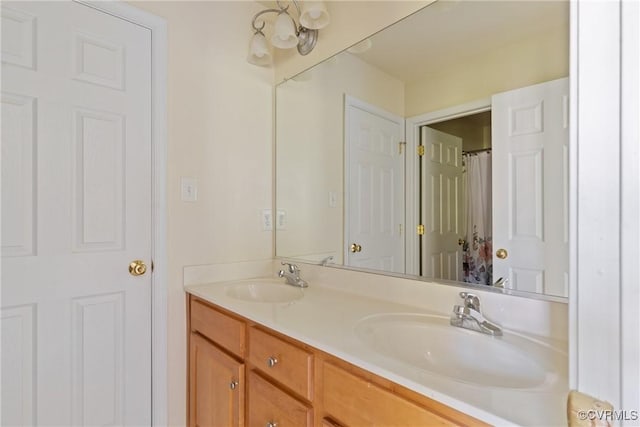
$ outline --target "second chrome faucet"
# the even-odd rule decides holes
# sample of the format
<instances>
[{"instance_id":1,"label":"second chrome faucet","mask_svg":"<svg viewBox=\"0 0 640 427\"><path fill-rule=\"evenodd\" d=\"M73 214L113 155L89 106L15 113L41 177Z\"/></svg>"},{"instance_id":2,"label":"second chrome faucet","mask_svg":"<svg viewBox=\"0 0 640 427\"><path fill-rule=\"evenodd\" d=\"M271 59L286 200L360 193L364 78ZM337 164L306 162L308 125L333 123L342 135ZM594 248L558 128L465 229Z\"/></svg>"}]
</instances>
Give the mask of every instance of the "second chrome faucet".
<instances>
[{"instance_id":1,"label":"second chrome faucet","mask_svg":"<svg viewBox=\"0 0 640 427\"><path fill-rule=\"evenodd\" d=\"M300 277L300 270L296 264L282 262L281 264L287 268L279 271L278 277L285 278L287 284L299 287L304 288L308 287L308 283Z\"/></svg>"},{"instance_id":2,"label":"second chrome faucet","mask_svg":"<svg viewBox=\"0 0 640 427\"><path fill-rule=\"evenodd\" d=\"M453 309L453 314L450 320L450 324L454 326L472 330L494 336L502 336L502 330L499 326L491 322L482 315L480 308L480 300L475 294L464 292L460 292L460 296L463 300L463 305L455 305Z\"/></svg>"}]
</instances>

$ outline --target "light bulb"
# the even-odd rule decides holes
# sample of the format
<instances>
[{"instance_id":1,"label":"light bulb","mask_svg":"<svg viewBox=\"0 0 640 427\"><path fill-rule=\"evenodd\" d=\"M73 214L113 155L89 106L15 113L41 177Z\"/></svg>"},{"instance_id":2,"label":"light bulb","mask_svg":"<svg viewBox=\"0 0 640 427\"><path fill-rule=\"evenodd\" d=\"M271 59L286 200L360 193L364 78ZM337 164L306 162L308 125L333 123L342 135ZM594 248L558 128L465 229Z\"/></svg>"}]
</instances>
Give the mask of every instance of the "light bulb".
<instances>
[{"instance_id":1,"label":"light bulb","mask_svg":"<svg viewBox=\"0 0 640 427\"><path fill-rule=\"evenodd\" d=\"M271 39L272 45L278 48L285 49L296 47L298 43L295 27L292 18L285 12L280 12L277 18L274 27L274 33Z\"/></svg>"},{"instance_id":2,"label":"light bulb","mask_svg":"<svg viewBox=\"0 0 640 427\"><path fill-rule=\"evenodd\" d=\"M250 63L261 66L267 66L271 65L271 53L268 46L265 36L262 32L258 31L252 36L249 47L249 53L247 59Z\"/></svg>"},{"instance_id":3,"label":"light bulb","mask_svg":"<svg viewBox=\"0 0 640 427\"><path fill-rule=\"evenodd\" d=\"M303 8L300 15L300 24L304 27L310 29L320 29L326 27L329 23L329 15L324 2L308 0L303 3Z\"/></svg>"}]
</instances>

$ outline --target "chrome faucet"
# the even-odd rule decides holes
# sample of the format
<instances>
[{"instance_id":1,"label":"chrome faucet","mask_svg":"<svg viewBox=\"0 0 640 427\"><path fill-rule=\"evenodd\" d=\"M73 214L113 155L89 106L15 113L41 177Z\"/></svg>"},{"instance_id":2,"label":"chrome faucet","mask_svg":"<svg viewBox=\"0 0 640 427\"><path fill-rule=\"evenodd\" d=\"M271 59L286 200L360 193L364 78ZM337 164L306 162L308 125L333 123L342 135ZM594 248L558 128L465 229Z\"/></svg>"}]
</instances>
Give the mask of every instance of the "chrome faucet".
<instances>
[{"instance_id":1,"label":"chrome faucet","mask_svg":"<svg viewBox=\"0 0 640 427\"><path fill-rule=\"evenodd\" d=\"M500 277L493 285L494 287L501 288L505 288L506 284L510 281L509 280L508 278Z\"/></svg>"},{"instance_id":2,"label":"chrome faucet","mask_svg":"<svg viewBox=\"0 0 640 427\"><path fill-rule=\"evenodd\" d=\"M286 280L286 283L290 285L299 287L304 288L308 287L308 283L300 278L300 270L297 265L290 263L282 262L282 266L288 266L284 269L279 271L278 275L282 278L283 276Z\"/></svg>"},{"instance_id":3,"label":"chrome faucet","mask_svg":"<svg viewBox=\"0 0 640 427\"><path fill-rule=\"evenodd\" d=\"M455 305L453 309L453 314L450 320L450 325L480 332L486 334L494 336L502 336L502 328L486 319L482 314L480 308L480 300L475 294L464 292L460 292L460 297L464 300L464 305Z\"/></svg>"},{"instance_id":4,"label":"chrome faucet","mask_svg":"<svg viewBox=\"0 0 640 427\"><path fill-rule=\"evenodd\" d=\"M322 266L326 266L330 263L334 263L333 262L334 257L332 256L328 256L321 260L321 264Z\"/></svg>"}]
</instances>

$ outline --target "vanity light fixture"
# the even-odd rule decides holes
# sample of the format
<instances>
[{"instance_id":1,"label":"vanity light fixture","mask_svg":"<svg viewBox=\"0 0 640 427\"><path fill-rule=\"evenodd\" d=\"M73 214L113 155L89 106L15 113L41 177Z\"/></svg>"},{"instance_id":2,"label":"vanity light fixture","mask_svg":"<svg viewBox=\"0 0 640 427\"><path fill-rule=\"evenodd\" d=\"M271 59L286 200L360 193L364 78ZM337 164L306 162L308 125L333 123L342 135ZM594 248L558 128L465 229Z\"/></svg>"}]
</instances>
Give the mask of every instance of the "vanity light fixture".
<instances>
[{"instance_id":1,"label":"vanity light fixture","mask_svg":"<svg viewBox=\"0 0 640 427\"><path fill-rule=\"evenodd\" d=\"M295 47L301 55L306 55L312 51L317 41L318 35L318 30L328 25L329 21L329 15L323 1L315 1L309 0L302 2L302 10L296 0L291 0L297 11L299 25L289 11L290 5L283 6L281 0L276 0L277 8L263 10L254 16L252 22L254 33L251 39L249 47L248 62L261 66L269 66L272 62L271 49L263 31L266 24L264 19L258 19L264 14L273 12L277 14L273 34L270 39L271 45L281 49L289 49Z\"/></svg>"}]
</instances>

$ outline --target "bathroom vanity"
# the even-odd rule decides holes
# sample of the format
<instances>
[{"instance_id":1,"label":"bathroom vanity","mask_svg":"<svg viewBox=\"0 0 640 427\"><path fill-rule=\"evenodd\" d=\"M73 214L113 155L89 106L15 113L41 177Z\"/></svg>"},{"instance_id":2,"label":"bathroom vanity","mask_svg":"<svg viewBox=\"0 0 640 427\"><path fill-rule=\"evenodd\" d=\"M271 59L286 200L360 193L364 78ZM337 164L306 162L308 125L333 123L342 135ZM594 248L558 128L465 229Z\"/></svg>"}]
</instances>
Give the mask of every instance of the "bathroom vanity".
<instances>
[{"instance_id":1,"label":"bathroom vanity","mask_svg":"<svg viewBox=\"0 0 640 427\"><path fill-rule=\"evenodd\" d=\"M533 338L505 329L504 337L495 337L450 326L448 315L417 305L409 305L371 293L365 296L356 289L341 290L312 281L306 290L286 285L283 279L261 278L226 281L185 287L188 294L189 380L189 425L310 426L421 425L563 425L566 393L566 353L555 339ZM402 294L401 286L395 286L396 292Z\"/></svg>"},{"instance_id":2,"label":"bathroom vanity","mask_svg":"<svg viewBox=\"0 0 640 427\"><path fill-rule=\"evenodd\" d=\"M487 424L320 350L212 304L201 298L191 295L189 299L190 326L189 341L189 425L270 426L308 426L421 425L463 426Z\"/></svg>"}]
</instances>

